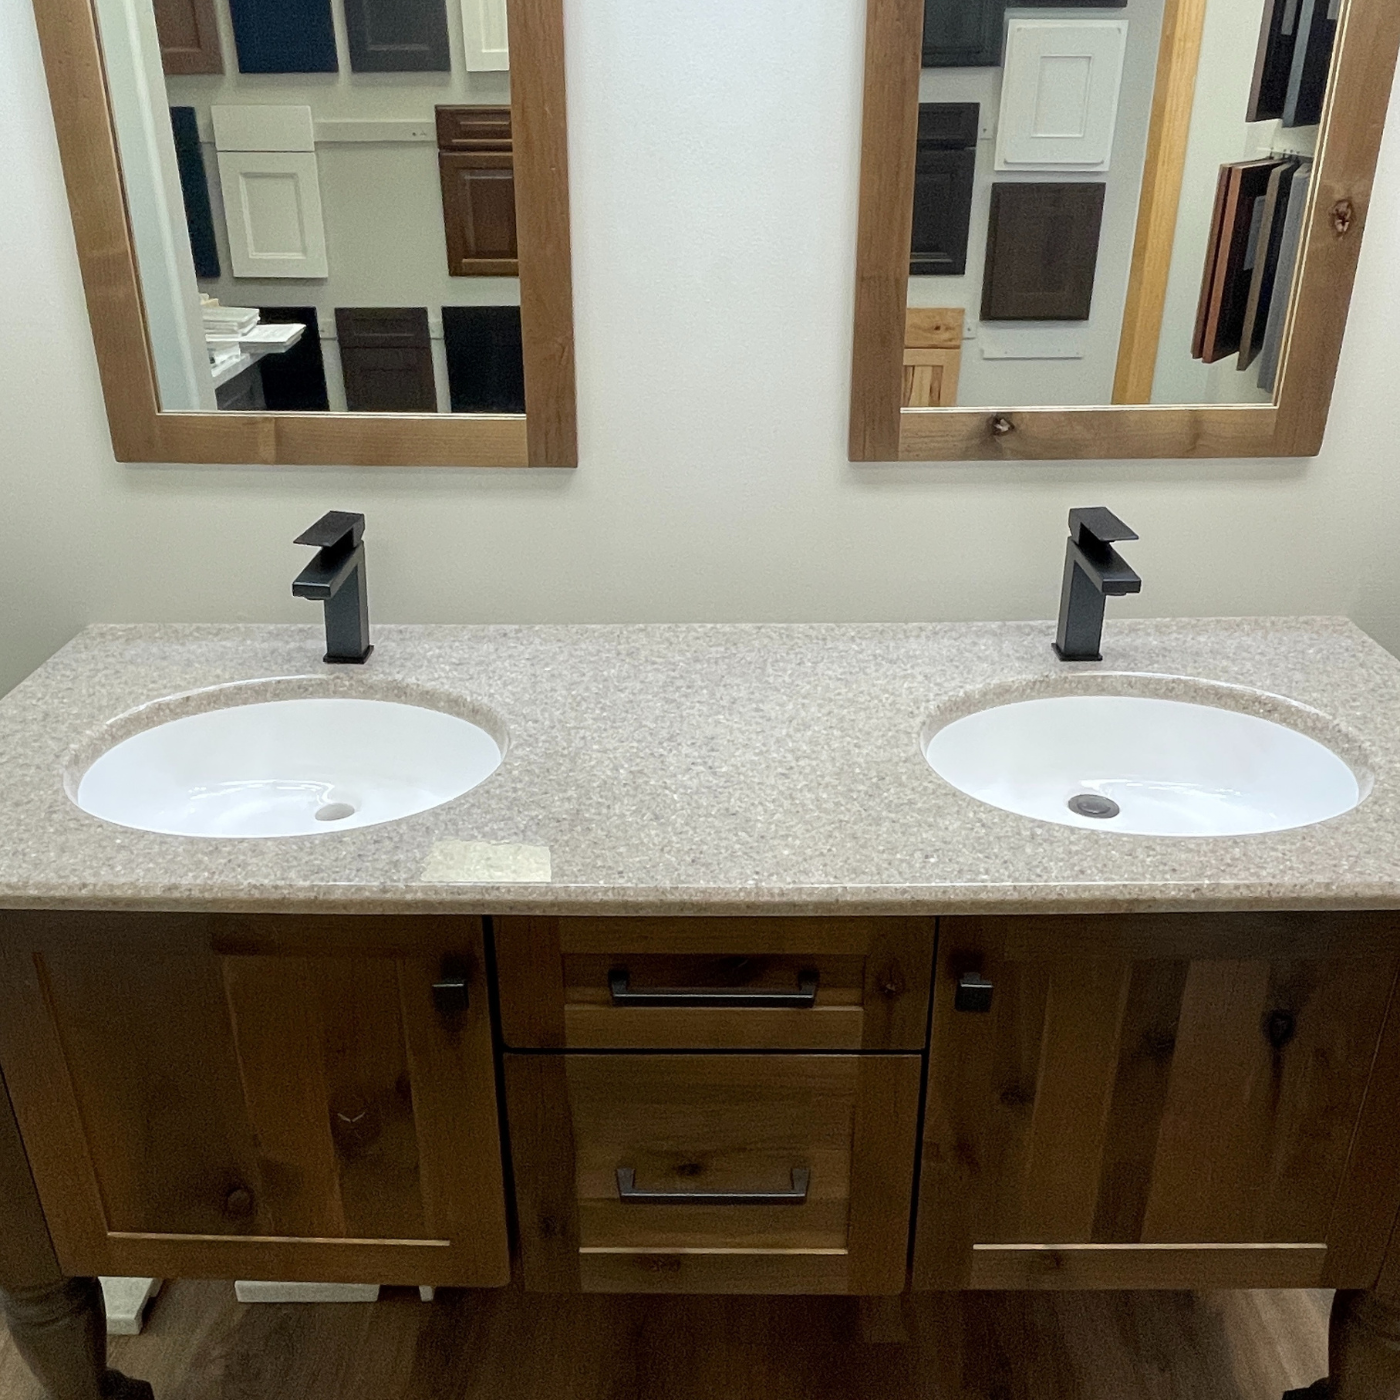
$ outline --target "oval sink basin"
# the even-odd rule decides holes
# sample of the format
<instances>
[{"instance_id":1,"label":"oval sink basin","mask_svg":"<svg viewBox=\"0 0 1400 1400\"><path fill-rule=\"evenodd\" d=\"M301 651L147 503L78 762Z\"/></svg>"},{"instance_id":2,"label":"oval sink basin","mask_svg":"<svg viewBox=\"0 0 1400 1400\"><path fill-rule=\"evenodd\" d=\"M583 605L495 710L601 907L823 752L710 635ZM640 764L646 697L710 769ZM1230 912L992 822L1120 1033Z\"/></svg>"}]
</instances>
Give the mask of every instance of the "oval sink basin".
<instances>
[{"instance_id":1,"label":"oval sink basin","mask_svg":"<svg viewBox=\"0 0 1400 1400\"><path fill-rule=\"evenodd\" d=\"M82 810L116 824L159 833L201 837L279 837L322 834L397 820L436 807L479 785L501 764L502 748L484 728L455 715L412 704L348 697L303 697L237 705L183 716L132 735L100 755L80 778L73 797Z\"/></svg>"},{"instance_id":2,"label":"oval sink basin","mask_svg":"<svg viewBox=\"0 0 1400 1400\"><path fill-rule=\"evenodd\" d=\"M1327 746L1293 728L1257 716L1203 704L1139 696L1077 693L1025 700L981 709L925 734L924 753L933 770L962 792L1000 809L1045 821L1099 831L1152 836L1231 836L1287 830L1327 820L1355 808L1364 794L1354 770Z\"/></svg>"}]
</instances>

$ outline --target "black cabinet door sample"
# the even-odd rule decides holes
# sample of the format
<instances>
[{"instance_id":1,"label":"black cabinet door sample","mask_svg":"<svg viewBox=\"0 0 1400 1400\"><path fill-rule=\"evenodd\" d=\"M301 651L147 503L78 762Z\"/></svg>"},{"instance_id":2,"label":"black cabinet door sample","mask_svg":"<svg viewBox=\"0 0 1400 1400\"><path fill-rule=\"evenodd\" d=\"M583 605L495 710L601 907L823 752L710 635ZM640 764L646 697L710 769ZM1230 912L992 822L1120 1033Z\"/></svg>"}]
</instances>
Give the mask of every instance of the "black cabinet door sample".
<instances>
[{"instance_id":1,"label":"black cabinet door sample","mask_svg":"<svg viewBox=\"0 0 1400 1400\"><path fill-rule=\"evenodd\" d=\"M450 71L451 64L445 0L344 0L347 34L352 70L368 72L409 71Z\"/></svg>"},{"instance_id":2,"label":"black cabinet door sample","mask_svg":"<svg viewBox=\"0 0 1400 1400\"><path fill-rule=\"evenodd\" d=\"M339 71L330 0L229 0L240 71L244 73L294 73Z\"/></svg>"},{"instance_id":3,"label":"black cabinet door sample","mask_svg":"<svg viewBox=\"0 0 1400 1400\"><path fill-rule=\"evenodd\" d=\"M926 68L953 67L1001 66L1004 43L1004 14L1008 0L925 0L922 65Z\"/></svg>"},{"instance_id":4,"label":"black cabinet door sample","mask_svg":"<svg viewBox=\"0 0 1400 1400\"><path fill-rule=\"evenodd\" d=\"M437 406L428 321L426 308L336 308L337 334L348 410L352 412L436 412Z\"/></svg>"},{"instance_id":5,"label":"black cabinet door sample","mask_svg":"<svg viewBox=\"0 0 1400 1400\"><path fill-rule=\"evenodd\" d=\"M927 104L920 104L916 161L910 275L961 275L965 273L979 121L979 104Z\"/></svg>"},{"instance_id":6,"label":"black cabinet door sample","mask_svg":"<svg viewBox=\"0 0 1400 1400\"><path fill-rule=\"evenodd\" d=\"M195 108L173 106L170 110L181 188L196 276L202 279L214 279L222 275L210 202L208 181L198 129Z\"/></svg>"},{"instance_id":7,"label":"black cabinet door sample","mask_svg":"<svg viewBox=\"0 0 1400 1400\"><path fill-rule=\"evenodd\" d=\"M260 321L273 324L302 324L306 328L299 341L287 351L266 356L259 361L265 406L270 411L293 412L329 411L329 405L317 311L314 306L298 307L259 307Z\"/></svg>"},{"instance_id":8,"label":"black cabinet door sample","mask_svg":"<svg viewBox=\"0 0 1400 1400\"><path fill-rule=\"evenodd\" d=\"M1265 0L1258 51L1245 120L1255 122L1278 119L1283 115L1298 33L1299 0Z\"/></svg>"},{"instance_id":9,"label":"black cabinet door sample","mask_svg":"<svg viewBox=\"0 0 1400 1400\"><path fill-rule=\"evenodd\" d=\"M1325 99L1338 23L1340 0L1298 0L1298 32L1282 115L1283 127L1309 126L1320 122Z\"/></svg>"},{"instance_id":10,"label":"black cabinet door sample","mask_svg":"<svg viewBox=\"0 0 1400 1400\"><path fill-rule=\"evenodd\" d=\"M1087 320L1090 315L1106 187L1100 183L1026 183L998 183L993 185L981 313L983 320Z\"/></svg>"},{"instance_id":11,"label":"black cabinet door sample","mask_svg":"<svg viewBox=\"0 0 1400 1400\"><path fill-rule=\"evenodd\" d=\"M518 306L444 306L443 323L452 413L525 413L524 378L520 315Z\"/></svg>"}]
</instances>

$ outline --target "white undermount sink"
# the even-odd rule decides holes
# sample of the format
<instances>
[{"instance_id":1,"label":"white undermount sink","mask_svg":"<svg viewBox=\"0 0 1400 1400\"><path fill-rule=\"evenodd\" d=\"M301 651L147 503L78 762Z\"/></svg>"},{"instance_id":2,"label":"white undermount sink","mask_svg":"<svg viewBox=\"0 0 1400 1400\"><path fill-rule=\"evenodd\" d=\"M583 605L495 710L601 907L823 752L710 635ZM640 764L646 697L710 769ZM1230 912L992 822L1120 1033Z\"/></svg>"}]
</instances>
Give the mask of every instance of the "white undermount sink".
<instances>
[{"instance_id":1,"label":"white undermount sink","mask_svg":"<svg viewBox=\"0 0 1400 1400\"><path fill-rule=\"evenodd\" d=\"M1155 836L1232 836L1288 830L1327 820L1355 808L1366 793L1354 769L1326 745L1288 725L1241 710L1148 695L1079 693L1049 695L979 708L947 723L930 722L922 738L925 756L934 771L959 790L994 807L1047 822L1107 832Z\"/></svg>"},{"instance_id":2,"label":"white undermount sink","mask_svg":"<svg viewBox=\"0 0 1400 1400\"><path fill-rule=\"evenodd\" d=\"M484 781L502 762L502 745L484 728L463 717L421 705L351 696L300 695L200 710L140 730L103 751L69 790L80 809L113 823L152 832L195 837L281 837L327 833L402 819L454 799Z\"/></svg>"}]
</instances>

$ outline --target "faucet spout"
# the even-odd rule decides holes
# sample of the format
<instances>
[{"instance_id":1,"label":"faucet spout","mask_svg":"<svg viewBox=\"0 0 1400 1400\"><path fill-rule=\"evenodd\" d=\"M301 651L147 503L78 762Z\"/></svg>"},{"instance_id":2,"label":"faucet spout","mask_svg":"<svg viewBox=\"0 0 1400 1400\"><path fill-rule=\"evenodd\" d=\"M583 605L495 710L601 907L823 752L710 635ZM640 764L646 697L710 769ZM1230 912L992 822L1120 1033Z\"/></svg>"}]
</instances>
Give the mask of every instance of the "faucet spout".
<instances>
[{"instance_id":1,"label":"faucet spout","mask_svg":"<svg viewBox=\"0 0 1400 1400\"><path fill-rule=\"evenodd\" d=\"M364 515L331 511L294 542L316 546L319 552L292 583L293 596L324 602L327 651L323 661L332 664L363 664L373 649L370 642L365 553L363 541Z\"/></svg>"},{"instance_id":2,"label":"faucet spout","mask_svg":"<svg viewBox=\"0 0 1400 1400\"><path fill-rule=\"evenodd\" d=\"M1071 536L1067 543L1059 620L1054 651L1064 661L1099 661L1106 597L1139 593L1143 587L1141 578L1112 547L1112 542L1139 538L1120 520L1104 507L1070 511Z\"/></svg>"}]
</instances>

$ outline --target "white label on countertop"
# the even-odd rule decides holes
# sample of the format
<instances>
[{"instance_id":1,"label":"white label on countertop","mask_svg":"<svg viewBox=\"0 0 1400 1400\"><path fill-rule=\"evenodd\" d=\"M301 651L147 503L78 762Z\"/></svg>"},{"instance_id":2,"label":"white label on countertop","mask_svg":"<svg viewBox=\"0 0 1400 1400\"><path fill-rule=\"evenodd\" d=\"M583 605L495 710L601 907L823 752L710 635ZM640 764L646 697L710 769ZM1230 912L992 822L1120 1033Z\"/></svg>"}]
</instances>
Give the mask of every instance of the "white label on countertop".
<instances>
[{"instance_id":1,"label":"white label on countertop","mask_svg":"<svg viewBox=\"0 0 1400 1400\"><path fill-rule=\"evenodd\" d=\"M522 844L451 840L434 843L420 876L421 882L442 884L459 883L511 884L522 883L546 883L552 880L550 851L547 847Z\"/></svg>"}]
</instances>

